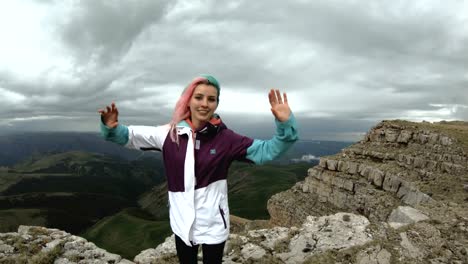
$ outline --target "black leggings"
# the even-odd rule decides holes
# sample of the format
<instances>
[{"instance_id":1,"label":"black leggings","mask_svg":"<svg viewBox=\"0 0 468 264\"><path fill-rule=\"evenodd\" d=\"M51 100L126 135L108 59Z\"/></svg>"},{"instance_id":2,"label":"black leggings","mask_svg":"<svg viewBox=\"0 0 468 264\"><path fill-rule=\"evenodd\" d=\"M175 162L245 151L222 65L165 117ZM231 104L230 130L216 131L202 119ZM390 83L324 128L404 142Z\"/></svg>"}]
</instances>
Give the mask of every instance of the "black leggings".
<instances>
[{"instance_id":1,"label":"black leggings","mask_svg":"<svg viewBox=\"0 0 468 264\"><path fill-rule=\"evenodd\" d=\"M195 245L191 247L186 245L176 234L175 239L176 245L177 255L181 264L197 264L197 257L199 245ZM218 264L222 263L223 252L224 248L225 242L218 244L202 244L203 264Z\"/></svg>"}]
</instances>

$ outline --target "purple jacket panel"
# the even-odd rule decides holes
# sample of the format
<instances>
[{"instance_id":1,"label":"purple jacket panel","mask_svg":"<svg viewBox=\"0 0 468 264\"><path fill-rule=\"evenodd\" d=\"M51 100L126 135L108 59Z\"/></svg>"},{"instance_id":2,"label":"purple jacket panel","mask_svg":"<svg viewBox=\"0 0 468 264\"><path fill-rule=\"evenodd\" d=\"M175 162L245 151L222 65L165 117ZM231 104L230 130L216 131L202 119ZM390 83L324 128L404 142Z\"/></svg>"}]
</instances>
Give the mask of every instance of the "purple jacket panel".
<instances>
[{"instance_id":1,"label":"purple jacket panel","mask_svg":"<svg viewBox=\"0 0 468 264\"><path fill-rule=\"evenodd\" d=\"M184 187L184 167L185 161L186 151L188 140L188 135L179 135L179 147L177 144L173 143L169 136L167 136L163 146L163 158L166 176L167 180L168 190L172 192L183 192L185 188Z\"/></svg>"},{"instance_id":2,"label":"purple jacket panel","mask_svg":"<svg viewBox=\"0 0 468 264\"><path fill-rule=\"evenodd\" d=\"M196 184L195 189L202 188L216 181L226 179L228 174L229 168L233 160L245 160L247 149L253 143L253 139L239 135L224 126L225 127L215 134L208 133L208 134L197 133L197 137L196 140L199 140L200 149L195 149L195 166Z\"/></svg>"},{"instance_id":3,"label":"purple jacket panel","mask_svg":"<svg viewBox=\"0 0 468 264\"><path fill-rule=\"evenodd\" d=\"M247 148L252 145L253 139L237 134L228 128L222 123L216 126L208 123L207 127L197 132L194 144L195 146L195 170L196 184L195 189L206 187L213 182L227 178L229 168L233 160L245 161L249 162L249 160L245 159ZM184 192L184 169L185 159L188 137L188 135L179 135L179 146L172 142L169 136L166 139L163 146L163 157L168 185L168 190L172 192Z\"/></svg>"}]
</instances>

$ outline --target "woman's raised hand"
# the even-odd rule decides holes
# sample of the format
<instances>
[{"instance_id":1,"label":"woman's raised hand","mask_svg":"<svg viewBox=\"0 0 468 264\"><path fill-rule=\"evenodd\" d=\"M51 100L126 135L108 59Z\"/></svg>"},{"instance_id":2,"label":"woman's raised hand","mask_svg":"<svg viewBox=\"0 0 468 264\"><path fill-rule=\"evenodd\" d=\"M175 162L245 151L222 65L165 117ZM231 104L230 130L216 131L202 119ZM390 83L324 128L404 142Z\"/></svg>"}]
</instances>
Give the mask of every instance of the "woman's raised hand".
<instances>
[{"instance_id":1,"label":"woman's raised hand","mask_svg":"<svg viewBox=\"0 0 468 264\"><path fill-rule=\"evenodd\" d=\"M276 119L277 119L281 122L287 121L288 120L291 113L290 107L289 107L286 93L283 93L284 101L279 90L277 90L271 89L268 96L269 96L269 101L271 106L271 110Z\"/></svg>"},{"instance_id":2,"label":"woman's raised hand","mask_svg":"<svg viewBox=\"0 0 468 264\"><path fill-rule=\"evenodd\" d=\"M106 108L104 109L99 109L98 111L101 115L101 119L103 123L107 126L111 128L113 128L117 127L118 123L118 110L114 102L112 102L111 106L106 106Z\"/></svg>"}]
</instances>

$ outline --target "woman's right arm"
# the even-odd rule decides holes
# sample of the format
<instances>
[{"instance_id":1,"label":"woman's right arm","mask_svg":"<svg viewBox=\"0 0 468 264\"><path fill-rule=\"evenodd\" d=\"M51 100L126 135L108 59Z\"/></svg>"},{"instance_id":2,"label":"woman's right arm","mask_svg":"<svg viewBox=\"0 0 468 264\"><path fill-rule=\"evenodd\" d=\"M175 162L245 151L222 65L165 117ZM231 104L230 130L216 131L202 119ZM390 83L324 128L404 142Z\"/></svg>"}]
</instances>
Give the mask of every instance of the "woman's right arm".
<instances>
[{"instance_id":1,"label":"woman's right arm","mask_svg":"<svg viewBox=\"0 0 468 264\"><path fill-rule=\"evenodd\" d=\"M112 104L104 109L99 109L98 111L101 115L101 121L100 128L102 137L107 140L121 145L130 148L144 150L161 150L165 139L169 130L169 125L155 127L151 126L126 126L118 123L118 110L114 102Z\"/></svg>"}]
</instances>

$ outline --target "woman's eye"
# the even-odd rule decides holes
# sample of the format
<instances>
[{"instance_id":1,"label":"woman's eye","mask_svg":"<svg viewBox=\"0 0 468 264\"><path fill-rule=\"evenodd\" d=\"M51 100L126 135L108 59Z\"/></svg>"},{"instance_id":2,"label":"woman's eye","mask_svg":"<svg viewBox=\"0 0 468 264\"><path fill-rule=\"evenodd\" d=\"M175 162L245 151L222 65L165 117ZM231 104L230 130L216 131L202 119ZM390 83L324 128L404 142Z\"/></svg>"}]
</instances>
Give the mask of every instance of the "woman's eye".
<instances>
[{"instance_id":1,"label":"woman's eye","mask_svg":"<svg viewBox=\"0 0 468 264\"><path fill-rule=\"evenodd\" d=\"M209 98L210 103L211 102L215 102L215 99L213 98Z\"/></svg>"}]
</instances>

